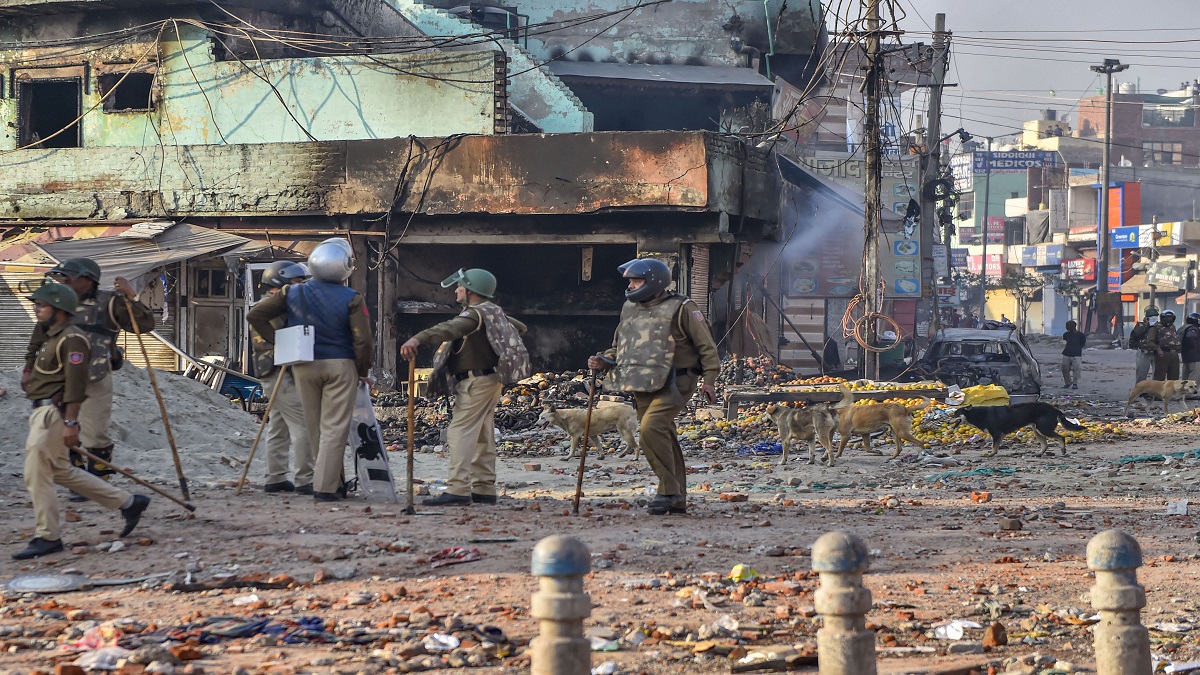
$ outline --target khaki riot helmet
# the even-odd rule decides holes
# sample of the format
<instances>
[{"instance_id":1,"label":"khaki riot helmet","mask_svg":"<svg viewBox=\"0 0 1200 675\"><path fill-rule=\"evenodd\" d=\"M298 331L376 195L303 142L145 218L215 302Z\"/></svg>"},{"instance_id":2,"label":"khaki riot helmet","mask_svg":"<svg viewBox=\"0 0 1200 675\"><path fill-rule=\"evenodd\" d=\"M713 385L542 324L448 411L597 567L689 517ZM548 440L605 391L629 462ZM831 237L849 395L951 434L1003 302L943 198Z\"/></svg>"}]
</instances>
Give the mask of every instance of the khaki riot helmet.
<instances>
[{"instance_id":1,"label":"khaki riot helmet","mask_svg":"<svg viewBox=\"0 0 1200 675\"><path fill-rule=\"evenodd\" d=\"M36 302L40 302L74 316L78 305L78 297L74 290L67 285L51 282L43 285L32 292L26 299Z\"/></svg>"},{"instance_id":2,"label":"khaki riot helmet","mask_svg":"<svg viewBox=\"0 0 1200 675\"><path fill-rule=\"evenodd\" d=\"M348 251L350 246L342 240L329 240L318 245L309 256L307 263L313 277L318 280L335 283L342 283L348 278L354 269L352 256Z\"/></svg>"},{"instance_id":3,"label":"khaki riot helmet","mask_svg":"<svg viewBox=\"0 0 1200 675\"><path fill-rule=\"evenodd\" d=\"M475 268L465 270L460 268L459 270L441 282L441 288L449 288L456 285L461 285L469 291L488 299L492 299L495 295L497 284L495 276L487 270Z\"/></svg>"}]
</instances>

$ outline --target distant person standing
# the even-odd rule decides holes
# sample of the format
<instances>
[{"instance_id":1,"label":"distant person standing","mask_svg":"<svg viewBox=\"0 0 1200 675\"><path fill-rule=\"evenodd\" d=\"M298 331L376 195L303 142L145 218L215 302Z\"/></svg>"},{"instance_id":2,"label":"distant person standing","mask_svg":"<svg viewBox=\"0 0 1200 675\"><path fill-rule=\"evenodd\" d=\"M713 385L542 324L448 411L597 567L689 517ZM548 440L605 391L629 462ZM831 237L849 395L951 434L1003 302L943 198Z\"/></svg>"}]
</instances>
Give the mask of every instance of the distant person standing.
<instances>
[{"instance_id":1,"label":"distant person standing","mask_svg":"<svg viewBox=\"0 0 1200 675\"><path fill-rule=\"evenodd\" d=\"M1149 331L1158 321L1159 310L1156 306L1150 305L1145 310L1143 320L1137 323L1131 331L1127 343L1127 348L1138 350L1135 361L1136 367L1135 384L1149 378L1154 361L1153 349L1143 349L1143 344Z\"/></svg>"},{"instance_id":2,"label":"distant person standing","mask_svg":"<svg viewBox=\"0 0 1200 675\"><path fill-rule=\"evenodd\" d=\"M292 370L285 372L274 363L274 347L251 327L251 341L254 352L255 373L262 383L264 393L274 399L267 423L265 493L297 493L310 496L313 492L314 460L308 433L304 409ZM304 283L308 270L300 264L288 261L276 261L264 270L261 281L265 298L278 294L286 285ZM295 455L295 483L288 480L289 452ZM286 327L286 316L279 316L271 322L277 330Z\"/></svg>"},{"instance_id":3,"label":"distant person standing","mask_svg":"<svg viewBox=\"0 0 1200 675\"><path fill-rule=\"evenodd\" d=\"M962 319L961 323L961 327L971 329L978 327L978 322L976 318L973 313L968 313L965 318Z\"/></svg>"},{"instance_id":4,"label":"distant person standing","mask_svg":"<svg viewBox=\"0 0 1200 675\"><path fill-rule=\"evenodd\" d=\"M1188 380L1196 380L1200 373L1200 313L1193 312L1186 318L1186 325L1181 333L1181 355L1183 363L1183 367L1181 379Z\"/></svg>"},{"instance_id":5,"label":"distant person standing","mask_svg":"<svg viewBox=\"0 0 1200 675\"><path fill-rule=\"evenodd\" d=\"M253 306L246 316L247 322L269 344L275 344L274 319L286 315L288 326L313 326L315 330L314 361L294 364L293 370L306 418L309 441L317 445L312 496L317 501L334 501L346 498L344 460L359 383L366 382L374 351L370 317L362 295L344 285L354 268L350 246L344 240L332 239L319 244L308 258L311 279L302 284L289 285Z\"/></svg>"},{"instance_id":6,"label":"distant person standing","mask_svg":"<svg viewBox=\"0 0 1200 675\"><path fill-rule=\"evenodd\" d=\"M1142 345L1143 351L1152 355L1154 359L1154 379L1158 381L1179 379L1180 361L1180 339L1178 331L1174 326L1175 318L1175 313L1169 309L1160 313L1158 324L1151 327L1147 333Z\"/></svg>"},{"instance_id":7,"label":"distant person standing","mask_svg":"<svg viewBox=\"0 0 1200 675\"><path fill-rule=\"evenodd\" d=\"M1066 322L1066 331L1063 336L1065 344L1063 351L1062 371L1064 382L1064 388L1078 389L1078 385L1082 368L1082 351L1086 343L1086 334L1077 330L1077 321L1071 320Z\"/></svg>"}]
</instances>

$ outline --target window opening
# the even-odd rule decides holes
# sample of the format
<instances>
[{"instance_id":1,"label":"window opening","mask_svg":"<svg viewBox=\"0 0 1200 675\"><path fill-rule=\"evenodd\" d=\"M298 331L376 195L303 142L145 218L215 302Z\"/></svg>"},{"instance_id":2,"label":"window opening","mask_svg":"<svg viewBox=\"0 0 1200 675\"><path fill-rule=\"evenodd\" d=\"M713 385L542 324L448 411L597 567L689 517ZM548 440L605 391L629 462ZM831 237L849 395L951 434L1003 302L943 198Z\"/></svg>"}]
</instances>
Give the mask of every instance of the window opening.
<instances>
[{"instance_id":1,"label":"window opening","mask_svg":"<svg viewBox=\"0 0 1200 675\"><path fill-rule=\"evenodd\" d=\"M104 112L141 112L154 110L153 85L155 77L153 73L106 73L98 76L98 88L101 96L106 96L103 106Z\"/></svg>"},{"instance_id":2,"label":"window opening","mask_svg":"<svg viewBox=\"0 0 1200 675\"><path fill-rule=\"evenodd\" d=\"M18 89L19 107L19 146L32 146L40 148L64 148L81 146L79 118L81 111L81 80L77 78L34 80L21 82ZM62 134L53 135L63 129Z\"/></svg>"}]
</instances>

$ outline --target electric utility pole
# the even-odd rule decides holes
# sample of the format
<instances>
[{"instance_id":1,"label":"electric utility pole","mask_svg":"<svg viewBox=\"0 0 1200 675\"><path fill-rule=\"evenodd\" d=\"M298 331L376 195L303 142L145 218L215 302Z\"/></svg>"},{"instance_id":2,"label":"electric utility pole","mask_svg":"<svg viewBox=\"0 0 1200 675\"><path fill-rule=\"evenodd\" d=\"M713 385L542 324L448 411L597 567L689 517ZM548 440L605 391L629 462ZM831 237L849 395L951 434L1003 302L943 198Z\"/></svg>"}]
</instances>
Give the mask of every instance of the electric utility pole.
<instances>
[{"instance_id":1,"label":"electric utility pole","mask_svg":"<svg viewBox=\"0 0 1200 675\"><path fill-rule=\"evenodd\" d=\"M881 69L879 0L868 0L865 22L867 31L866 42L867 71L864 83L865 108L863 137L865 142L865 210L864 277L864 334L862 338L866 344L863 353L864 377L874 380L879 378L879 353L871 350L877 346L878 316L882 308L880 293L880 258L879 243L881 228L881 180L880 77Z\"/></svg>"},{"instance_id":2,"label":"electric utility pole","mask_svg":"<svg viewBox=\"0 0 1200 675\"><path fill-rule=\"evenodd\" d=\"M937 209L937 200L928 195L925 187L941 176L941 128L942 98L946 72L948 68L949 41L950 35L946 30L946 15L940 12L936 15L931 54L931 73L933 80L931 84L927 117L926 145L922 158L920 189L920 229L922 245L922 287L929 290L935 330L940 329L941 320L937 292L937 277L948 275L948 270L936 269L933 257L933 243L940 224ZM949 238L945 233L940 238L949 258Z\"/></svg>"},{"instance_id":3,"label":"electric utility pole","mask_svg":"<svg viewBox=\"0 0 1200 675\"><path fill-rule=\"evenodd\" d=\"M1096 290L1097 310L1101 295L1108 292L1109 236L1109 174L1112 128L1112 92L1113 74L1128 69L1129 65L1123 65L1116 59L1105 59L1102 65L1089 67L1092 71L1107 76L1106 85L1105 132L1100 177L1100 210L1097 237Z\"/></svg>"}]
</instances>

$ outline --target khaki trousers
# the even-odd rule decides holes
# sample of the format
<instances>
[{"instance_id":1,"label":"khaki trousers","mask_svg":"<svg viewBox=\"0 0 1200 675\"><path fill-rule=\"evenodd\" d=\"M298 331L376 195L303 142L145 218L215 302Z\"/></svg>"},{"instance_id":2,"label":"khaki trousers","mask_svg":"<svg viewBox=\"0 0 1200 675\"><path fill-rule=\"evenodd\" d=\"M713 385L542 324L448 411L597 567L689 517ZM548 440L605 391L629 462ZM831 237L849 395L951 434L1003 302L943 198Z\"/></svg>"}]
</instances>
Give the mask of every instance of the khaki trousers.
<instances>
[{"instance_id":1,"label":"khaki trousers","mask_svg":"<svg viewBox=\"0 0 1200 675\"><path fill-rule=\"evenodd\" d=\"M266 484L287 481L289 466L289 448L295 453L295 486L312 485L314 478L314 459L309 440L304 409L292 369L288 368L276 391L276 383L279 379L280 369L276 369L272 374L262 378L263 391L269 396L274 391L274 401L267 424L266 459Z\"/></svg>"},{"instance_id":2,"label":"khaki trousers","mask_svg":"<svg viewBox=\"0 0 1200 675\"><path fill-rule=\"evenodd\" d=\"M658 496L684 496L686 492L686 469L682 452L678 439L675 418L695 392L697 381L690 375L677 375L676 384L681 398L676 399L669 386L652 393L634 393L639 423L639 443L646 458L659 480Z\"/></svg>"},{"instance_id":3,"label":"khaki trousers","mask_svg":"<svg viewBox=\"0 0 1200 675\"><path fill-rule=\"evenodd\" d=\"M449 474L446 493L469 498L471 494L496 495L496 451L494 433L495 409L501 397L503 386L498 375L492 374L480 377L469 377L457 383L451 422L447 431L447 443L449 447Z\"/></svg>"},{"instance_id":4,"label":"khaki trousers","mask_svg":"<svg viewBox=\"0 0 1200 675\"><path fill-rule=\"evenodd\" d=\"M113 408L113 377L111 371L99 380L88 384L85 391L87 399L81 404L78 420L80 424L80 445L86 449L107 448L115 444L108 434Z\"/></svg>"},{"instance_id":5,"label":"khaki trousers","mask_svg":"<svg viewBox=\"0 0 1200 675\"><path fill-rule=\"evenodd\" d=\"M1082 370L1082 357L1063 356L1062 365L1062 371L1064 382L1064 386L1077 385L1079 382Z\"/></svg>"},{"instance_id":6,"label":"khaki trousers","mask_svg":"<svg viewBox=\"0 0 1200 675\"><path fill-rule=\"evenodd\" d=\"M1181 379L1186 380L1197 380L1200 376L1200 362L1183 362L1182 374Z\"/></svg>"},{"instance_id":7,"label":"khaki trousers","mask_svg":"<svg viewBox=\"0 0 1200 675\"><path fill-rule=\"evenodd\" d=\"M34 410L30 416L24 467L24 482L32 500L36 521L36 536L51 541L61 539L61 521L54 485L60 485L111 509L121 509L131 498L131 494L70 464L67 449L62 440L63 428L62 417L55 406L44 406Z\"/></svg>"},{"instance_id":8,"label":"khaki trousers","mask_svg":"<svg viewBox=\"0 0 1200 675\"><path fill-rule=\"evenodd\" d=\"M1135 365L1135 383L1148 379L1150 376L1155 357L1153 353L1143 351L1139 351L1136 356Z\"/></svg>"},{"instance_id":9,"label":"khaki trousers","mask_svg":"<svg viewBox=\"0 0 1200 675\"><path fill-rule=\"evenodd\" d=\"M354 361L350 359L323 359L292 366L303 407L310 446L316 445L316 453L313 485L316 492L333 493L341 489L344 483L344 460L359 381Z\"/></svg>"}]
</instances>

